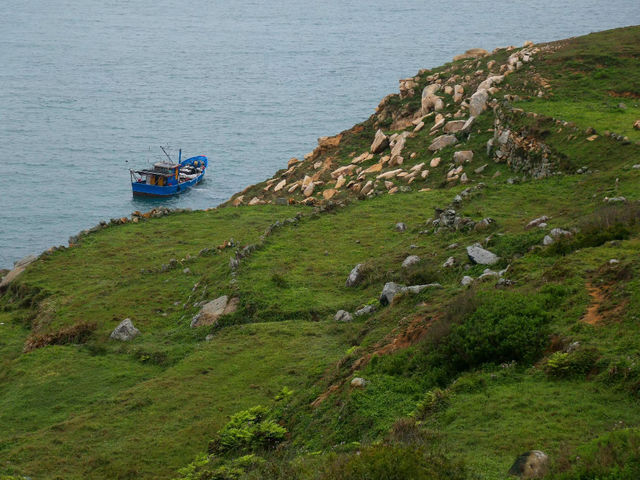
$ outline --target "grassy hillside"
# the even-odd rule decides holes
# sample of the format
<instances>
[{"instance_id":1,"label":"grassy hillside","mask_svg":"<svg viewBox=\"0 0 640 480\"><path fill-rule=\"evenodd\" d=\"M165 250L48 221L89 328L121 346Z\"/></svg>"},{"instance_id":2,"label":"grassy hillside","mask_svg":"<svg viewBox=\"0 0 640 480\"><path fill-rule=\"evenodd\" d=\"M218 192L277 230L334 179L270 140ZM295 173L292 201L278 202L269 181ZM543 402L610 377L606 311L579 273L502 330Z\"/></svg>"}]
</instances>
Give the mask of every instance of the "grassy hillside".
<instances>
[{"instance_id":1,"label":"grassy hillside","mask_svg":"<svg viewBox=\"0 0 640 480\"><path fill-rule=\"evenodd\" d=\"M629 27L549 44L497 50L491 54L461 59L406 80L400 94L387 97L368 120L335 137L320 140L317 148L304 159L234 196L223 208L140 217L114 222L79 236L72 246L46 252L0 293L0 475L43 479L436 478L503 479L519 453L540 449L550 457L550 478L637 478L640 473L640 256L640 167L640 131L632 126L640 116L640 27ZM191 328L191 321L205 303L223 295L239 299L238 309L211 325ZM479 90L487 91L487 104L464 129L452 132L456 143L434 152L428 147L458 121L468 121ZM385 284L432 285L417 293L401 292L385 307L378 299ZM500 258L492 266L473 264L465 248L477 242ZM142 332L128 343L110 339L109 334L126 317ZM367 155L378 129L405 146ZM376 310L344 322L333 319L338 309L353 313L369 304ZM433 84L442 105L434 112L420 92ZM344 283L355 265L362 264L360 284L347 288ZM453 153L471 150L474 157L467 163ZM446 209L455 209L451 226L441 214ZM401 266L409 255L420 257L412 266ZM530 220L548 216L541 226L528 226Z\"/></svg>"}]
</instances>

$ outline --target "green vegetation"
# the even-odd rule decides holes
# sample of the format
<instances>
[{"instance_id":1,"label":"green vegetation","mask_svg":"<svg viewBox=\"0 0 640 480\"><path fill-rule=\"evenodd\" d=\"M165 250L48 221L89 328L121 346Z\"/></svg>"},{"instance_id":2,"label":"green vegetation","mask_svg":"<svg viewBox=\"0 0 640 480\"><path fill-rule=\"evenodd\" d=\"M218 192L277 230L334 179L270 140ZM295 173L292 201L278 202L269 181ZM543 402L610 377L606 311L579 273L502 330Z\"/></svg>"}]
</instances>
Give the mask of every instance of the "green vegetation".
<instances>
[{"instance_id":1,"label":"green vegetation","mask_svg":"<svg viewBox=\"0 0 640 480\"><path fill-rule=\"evenodd\" d=\"M495 96L518 95L521 112L504 107L503 121L525 139L543 142L556 174L538 180L495 159L486 147L495 126L491 109L479 116L469 137L459 135L460 144L434 154L428 150L434 118L406 142L405 169L441 156L441 164L414 183L391 179L402 191L364 196L345 188L320 206L270 204L175 214L101 229L82 238L78 245L42 256L0 295L0 478L240 480L251 479L503 479L517 455L537 448L551 457L551 479L637 478L640 468L640 257L638 192L640 148L628 122L636 113L640 73L640 28L633 27L550 44L531 63L510 74ZM415 112L428 76L470 75L472 88L485 77L471 75L494 60L503 65L511 52L501 50L486 58L454 62L420 75L416 96L388 100L389 113ZM378 125L390 133L391 115L376 126L376 116L342 134L339 145L318 151L316 160L338 168L368 149ZM204 303L224 295L239 299L238 309L211 326L189 327ZM435 210L452 206L460 217L495 220L483 227L434 231ZM468 186L446 180L454 150L473 149ZM386 281L410 285L437 283L441 286L397 294L390 306L382 307L377 300ZM465 247L478 242L500 257L490 273L469 261ZM126 317L142 332L128 343L110 339L109 334ZM377 310L344 323L333 320L337 309L352 312L369 304ZM344 287L354 265L362 264L362 280L356 287ZM542 242L554 227L570 232L546 246ZM317 167L303 163L294 175L315 175ZM629 136L630 142L600 134L600 128ZM246 199L265 191L265 182L247 189ZM330 188L330 170L318 173L322 188ZM549 217L542 228L525 226L542 214ZM421 259L407 269L400 265L409 254ZM540 152L522 152L532 162L541 161ZM457 113L447 93L445 115ZM604 203L605 197L627 197L619 203ZM469 287L460 284L466 275L475 279ZM240 258L239 267L231 269L230 259ZM397 222L406 222L407 231L396 230ZM548 117L575 122L578 128ZM624 100L624 113L614 110Z\"/></svg>"}]
</instances>

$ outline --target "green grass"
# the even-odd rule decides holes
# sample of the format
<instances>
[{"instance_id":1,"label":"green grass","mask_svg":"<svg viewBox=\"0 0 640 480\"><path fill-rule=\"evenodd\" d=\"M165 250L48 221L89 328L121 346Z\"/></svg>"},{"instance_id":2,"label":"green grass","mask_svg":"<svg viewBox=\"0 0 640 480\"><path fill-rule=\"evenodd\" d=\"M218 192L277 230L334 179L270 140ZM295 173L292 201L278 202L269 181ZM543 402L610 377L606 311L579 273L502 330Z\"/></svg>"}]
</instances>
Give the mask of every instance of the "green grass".
<instances>
[{"instance_id":1,"label":"green grass","mask_svg":"<svg viewBox=\"0 0 640 480\"><path fill-rule=\"evenodd\" d=\"M228 208L172 215L136 224L113 226L85 236L78 246L41 257L0 298L0 474L19 474L39 478L172 478L195 458L234 413L260 404L269 408L284 386L294 393L274 410L289 434L276 452L256 451L274 470L246 473L251 478L331 478L358 461L353 452L361 448L374 470L387 471L392 452L411 449L416 458L447 458L466 464L472 478L501 479L517 455L529 449L542 449L552 457L556 471L574 468L573 452L620 427L639 427L640 361L640 296L638 287L640 232L637 222L626 225L624 239L614 242L585 241L570 248L540 248L542 238L554 227L606 232L603 197L622 196L636 202L640 171L630 168L640 161L640 147L602 136L589 143L584 128L606 129L638 139L627 123L637 112L637 98L616 96L638 90L638 27L591 35L559 43L556 51L542 53L532 66L512 74L497 96L512 92L522 96L521 109L573 121L577 127L559 125L547 117L508 113L509 126L546 143L561 174L533 182L486 155L486 141L494 135L491 110L477 118L470 138L435 155L428 151L430 119L424 130L406 140L405 168L440 155L442 162L426 179L412 183L410 192L357 200L347 191L336 198L350 201L323 213L299 205ZM430 233L434 209L447 207L466 185L447 186L444 180L455 150L472 149L475 156L467 171L488 163L483 174L468 173L473 183L486 183L458 208L459 213L476 221L489 216L497 222L485 231ZM501 343L522 337L506 335L499 312L521 311L531 300L531 325L511 324L545 344L513 366L500 365L508 358L486 358L486 345L496 342L495 352L511 351ZM467 289L459 284L463 275L479 276L486 267L468 265L465 247L479 241L501 257L497 270L509 266L507 277L515 283L498 295L494 279ZM401 296L391 305L350 323L335 323L334 312L375 303L386 281L408 284L439 282L442 288ZM575 341L597 357L587 374L575 371L560 379L546 373L548 357ZM374 118L343 134L341 145L319 157L341 166L368 149L374 132ZM190 329L190 322L202 303L224 294L240 297L239 311L214 326ZM79 344L49 345L24 354L24 343L34 335L54 333L82 323L96 324L90 336ZM450 63L421 76L421 88L430 73L469 75L493 58L503 62L510 52L500 51L490 58ZM591 302L588 285L607 287L599 312L602 320L593 326L581 321ZM108 335L123 318L131 318L142 334L128 344L110 340ZM229 261L239 247L258 245L232 278ZM355 289L343 286L350 271L358 262L366 265L365 281ZM537 73L550 82L553 97L533 100L539 86L531 83ZM547 229L524 230L526 223L542 215L551 216ZM390 100L396 108L417 109L418 97ZM423 405L437 387L443 401L431 410ZM264 233L274 222L294 217L300 211L301 219ZM410 269L400 268L405 257L416 254L421 262ZM353 376L363 376L369 384L363 389L349 386ZM399 445L402 430L419 445ZM417 412L425 417L417 424L401 420ZM458 264L445 271L440 265L451 255ZM246 192L247 200L264 189L260 183ZM217 460L236 466L238 460L229 455ZM233 237L238 247L216 249ZM592 172L581 176L573 172L586 164ZM398 221L409 225L406 233L394 230ZM309 165L295 173L300 178L311 171ZM627 110L617 111L619 100L627 103ZM508 177L519 177L521 183L507 184Z\"/></svg>"}]
</instances>

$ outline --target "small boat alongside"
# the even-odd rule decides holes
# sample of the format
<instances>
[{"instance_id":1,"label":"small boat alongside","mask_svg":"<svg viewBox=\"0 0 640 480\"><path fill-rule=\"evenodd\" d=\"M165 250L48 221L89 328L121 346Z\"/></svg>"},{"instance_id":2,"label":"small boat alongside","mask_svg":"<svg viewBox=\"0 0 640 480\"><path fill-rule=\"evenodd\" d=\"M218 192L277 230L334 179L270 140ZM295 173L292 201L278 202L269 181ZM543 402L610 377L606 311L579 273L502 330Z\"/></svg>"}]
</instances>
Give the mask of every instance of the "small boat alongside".
<instances>
[{"instance_id":1,"label":"small boat alongside","mask_svg":"<svg viewBox=\"0 0 640 480\"><path fill-rule=\"evenodd\" d=\"M176 195L182 193L202 181L208 165L208 161L206 156L196 156L181 160L181 152L178 160L175 164L167 154L168 161L159 162L154 164L153 168L140 170L130 170L133 196L145 196L160 197Z\"/></svg>"}]
</instances>

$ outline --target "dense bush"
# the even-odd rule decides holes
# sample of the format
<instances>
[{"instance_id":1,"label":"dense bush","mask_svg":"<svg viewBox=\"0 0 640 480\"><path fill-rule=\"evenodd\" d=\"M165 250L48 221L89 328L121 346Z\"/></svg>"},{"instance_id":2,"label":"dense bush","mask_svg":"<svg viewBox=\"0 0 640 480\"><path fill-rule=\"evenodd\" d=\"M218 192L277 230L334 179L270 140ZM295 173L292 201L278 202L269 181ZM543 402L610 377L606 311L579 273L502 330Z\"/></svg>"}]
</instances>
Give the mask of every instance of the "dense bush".
<instances>
[{"instance_id":1,"label":"dense bush","mask_svg":"<svg viewBox=\"0 0 640 480\"><path fill-rule=\"evenodd\" d=\"M537 295L527 295L511 292L492 292L492 294L484 297L474 311L463 319L461 323L452 326L450 333L442 343L440 350L447 362L458 372L471 369L486 364L498 364L514 360L526 364L532 363L540 357L548 341L547 325L550 319L543 296Z\"/></svg>"}]
</instances>

